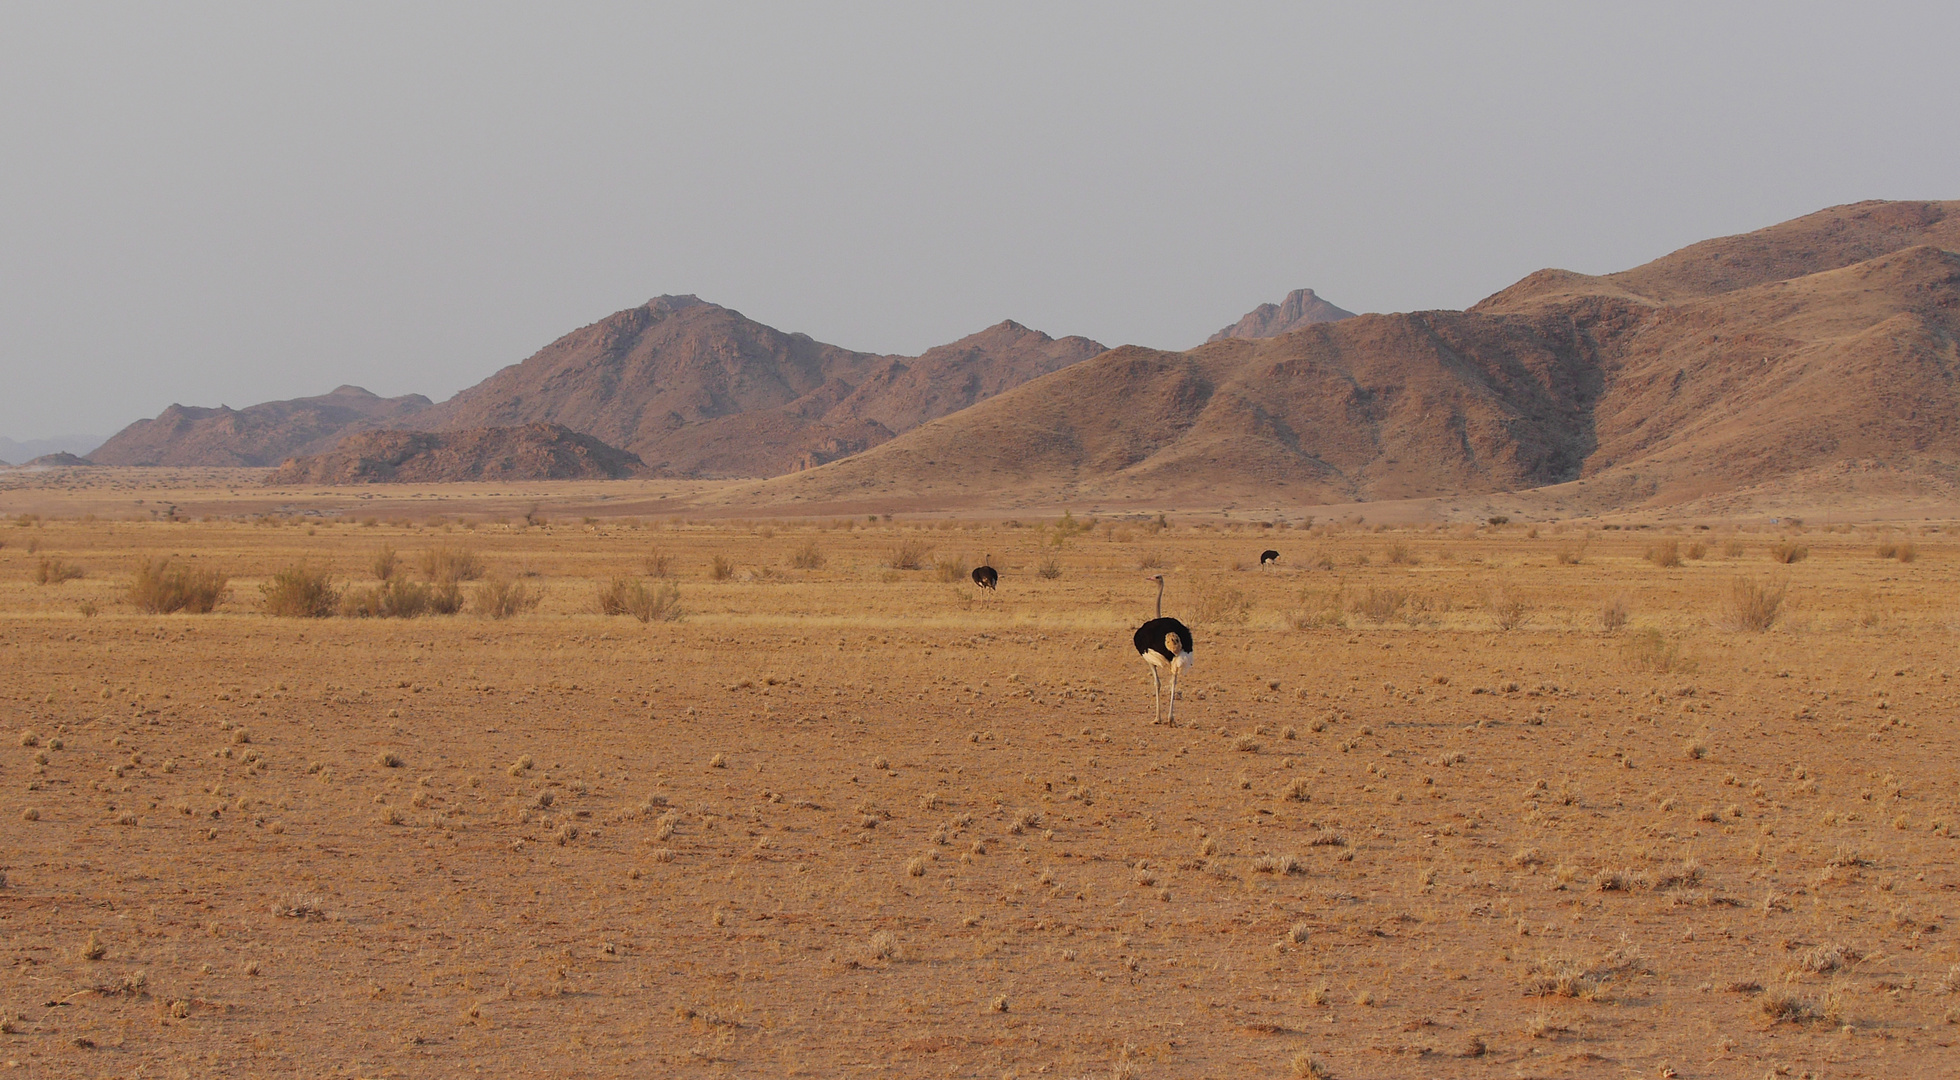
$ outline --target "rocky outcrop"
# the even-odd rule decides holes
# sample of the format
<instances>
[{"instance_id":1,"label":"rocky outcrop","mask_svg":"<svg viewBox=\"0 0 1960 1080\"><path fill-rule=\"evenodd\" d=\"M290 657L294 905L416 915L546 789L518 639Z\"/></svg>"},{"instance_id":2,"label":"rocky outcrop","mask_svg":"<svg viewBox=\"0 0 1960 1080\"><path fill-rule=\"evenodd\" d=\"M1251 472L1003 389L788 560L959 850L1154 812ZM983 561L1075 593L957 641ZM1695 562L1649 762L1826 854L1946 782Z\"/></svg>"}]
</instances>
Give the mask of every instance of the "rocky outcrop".
<instances>
[{"instance_id":1,"label":"rocky outcrop","mask_svg":"<svg viewBox=\"0 0 1960 1080\"><path fill-rule=\"evenodd\" d=\"M489 427L445 432L377 431L354 434L326 454L288 460L266 478L267 484L340 486L379 483L444 483L491 480L607 480L647 475L648 470L637 456L560 425L536 423L510 427Z\"/></svg>"}]
</instances>

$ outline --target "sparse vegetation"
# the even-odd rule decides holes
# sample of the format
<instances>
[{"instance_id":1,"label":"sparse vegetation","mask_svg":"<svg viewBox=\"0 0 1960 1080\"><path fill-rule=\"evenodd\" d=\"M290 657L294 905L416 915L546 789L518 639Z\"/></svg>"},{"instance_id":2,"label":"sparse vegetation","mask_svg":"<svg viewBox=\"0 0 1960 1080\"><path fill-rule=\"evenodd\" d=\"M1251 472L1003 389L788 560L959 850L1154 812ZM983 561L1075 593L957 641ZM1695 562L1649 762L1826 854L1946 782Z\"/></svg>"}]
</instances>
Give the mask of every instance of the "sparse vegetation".
<instances>
[{"instance_id":1,"label":"sparse vegetation","mask_svg":"<svg viewBox=\"0 0 1960 1080\"><path fill-rule=\"evenodd\" d=\"M323 618L333 615L339 607L340 595L327 571L300 564L282 569L271 579L260 586L263 608L267 614L277 617L304 618Z\"/></svg>"},{"instance_id":2,"label":"sparse vegetation","mask_svg":"<svg viewBox=\"0 0 1960 1080\"><path fill-rule=\"evenodd\" d=\"M1062 576L1062 567L1058 558L1052 555L1043 558L1037 566L1037 575L1044 580L1054 580Z\"/></svg>"},{"instance_id":3,"label":"sparse vegetation","mask_svg":"<svg viewBox=\"0 0 1960 1080\"><path fill-rule=\"evenodd\" d=\"M1656 566L1664 568L1677 568L1683 565L1679 541L1672 538L1666 538L1651 545L1646 549L1645 558Z\"/></svg>"},{"instance_id":4,"label":"sparse vegetation","mask_svg":"<svg viewBox=\"0 0 1960 1080\"><path fill-rule=\"evenodd\" d=\"M789 561L793 568L803 570L819 570L825 567L826 561L824 554L814 540L810 540L792 552Z\"/></svg>"},{"instance_id":5,"label":"sparse vegetation","mask_svg":"<svg viewBox=\"0 0 1960 1080\"><path fill-rule=\"evenodd\" d=\"M1530 619L1536 608L1520 594L1498 587L1487 591L1485 598L1485 607L1499 630L1509 631L1521 628Z\"/></svg>"},{"instance_id":6,"label":"sparse vegetation","mask_svg":"<svg viewBox=\"0 0 1960 1080\"><path fill-rule=\"evenodd\" d=\"M365 618L411 618L433 614L453 614L461 609L463 600L460 586L454 582L442 583L418 583L398 574L379 585L349 588L341 594L340 611L343 616Z\"/></svg>"},{"instance_id":7,"label":"sparse vegetation","mask_svg":"<svg viewBox=\"0 0 1960 1080\"><path fill-rule=\"evenodd\" d=\"M1192 608L1192 622L1199 624L1222 625L1240 625L1246 623L1252 608L1252 600L1242 589L1216 581L1207 581L1199 586Z\"/></svg>"},{"instance_id":8,"label":"sparse vegetation","mask_svg":"<svg viewBox=\"0 0 1960 1080\"><path fill-rule=\"evenodd\" d=\"M1787 582L1758 582L1753 580L1737 578L1732 583L1721 618L1723 626L1733 630L1758 633L1769 630L1778 619L1787 593Z\"/></svg>"},{"instance_id":9,"label":"sparse vegetation","mask_svg":"<svg viewBox=\"0 0 1960 1080\"><path fill-rule=\"evenodd\" d=\"M1697 670L1696 662L1684 654L1679 641L1669 638L1658 629L1647 626L1629 635L1623 649L1627 661L1634 670L1658 674L1673 673L1689 674Z\"/></svg>"},{"instance_id":10,"label":"sparse vegetation","mask_svg":"<svg viewBox=\"0 0 1960 1080\"><path fill-rule=\"evenodd\" d=\"M43 556L38 561L34 579L38 585L57 585L84 577L84 570L79 566L67 563L58 558Z\"/></svg>"},{"instance_id":11,"label":"sparse vegetation","mask_svg":"<svg viewBox=\"0 0 1960 1080\"><path fill-rule=\"evenodd\" d=\"M492 575L475 587L472 598L474 610L478 615L492 619L507 619L523 613L536 610L543 598L542 590L506 577Z\"/></svg>"},{"instance_id":12,"label":"sparse vegetation","mask_svg":"<svg viewBox=\"0 0 1960 1080\"><path fill-rule=\"evenodd\" d=\"M1807 546L1793 541L1783 541L1771 547L1771 557L1775 562L1783 564L1793 564L1803 560L1809 556L1809 550Z\"/></svg>"},{"instance_id":13,"label":"sparse vegetation","mask_svg":"<svg viewBox=\"0 0 1960 1080\"><path fill-rule=\"evenodd\" d=\"M892 545L888 550L886 556L886 565L895 570L917 570L923 567L931 552L931 547L918 539L907 538Z\"/></svg>"},{"instance_id":14,"label":"sparse vegetation","mask_svg":"<svg viewBox=\"0 0 1960 1080\"><path fill-rule=\"evenodd\" d=\"M424 553L421 562L422 571L427 581L440 585L453 585L461 582L477 580L484 576L485 570L481 561L473 552L466 548L448 547L435 547Z\"/></svg>"},{"instance_id":15,"label":"sparse vegetation","mask_svg":"<svg viewBox=\"0 0 1960 1080\"><path fill-rule=\"evenodd\" d=\"M130 601L141 611L151 614L187 613L200 614L211 612L225 595L228 582L226 577L218 571L179 564L167 559L147 561L138 571L129 591Z\"/></svg>"},{"instance_id":16,"label":"sparse vegetation","mask_svg":"<svg viewBox=\"0 0 1960 1080\"><path fill-rule=\"evenodd\" d=\"M675 621L681 617L679 588L670 583L651 585L644 581L626 576L616 576L598 591L597 605L601 615L629 615L644 623Z\"/></svg>"}]
</instances>

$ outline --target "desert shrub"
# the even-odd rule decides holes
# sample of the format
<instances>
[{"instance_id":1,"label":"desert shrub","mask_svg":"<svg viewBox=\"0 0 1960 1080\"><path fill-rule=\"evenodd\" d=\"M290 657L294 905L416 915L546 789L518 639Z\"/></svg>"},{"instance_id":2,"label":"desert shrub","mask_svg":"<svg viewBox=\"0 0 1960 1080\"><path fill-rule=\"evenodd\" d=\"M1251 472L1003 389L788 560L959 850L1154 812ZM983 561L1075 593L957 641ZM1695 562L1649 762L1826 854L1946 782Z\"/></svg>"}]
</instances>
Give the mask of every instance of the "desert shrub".
<instances>
[{"instance_id":1,"label":"desert shrub","mask_svg":"<svg viewBox=\"0 0 1960 1080\"><path fill-rule=\"evenodd\" d=\"M1508 524L1510 519L1505 515L1492 515L1487 520L1487 524L1494 526L1503 526Z\"/></svg>"},{"instance_id":2,"label":"desert shrub","mask_svg":"<svg viewBox=\"0 0 1960 1080\"><path fill-rule=\"evenodd\" d=\"M671 557L654 548L644 559L644 567L648 575L657 578L670 576ZM814 543L810 546L814 550Z\"/></svg>"},{"instance_id":3,"label":"desert shrub","mask_svg":"<svg viewBox=\"0 0 1960 1080\"><path fill-rule=\"evenodd\" d=\"M1916 547L1911 541L1897 542L1888 540L1877 545L1876 552L1877 556L1882 559L1895 559L1901 562L1911 562L1916 560L1917 554Z\"/></svg>"},{"instance_id":4,"label":"desert shrub","mask_svg":"<svg viewBox=\"0 0 1960 1080\"><path fill-rule=\"evenodd\" d=\"M1586 549L1586 544L1582 543L1576 546L1561 545L1556 552L1556 560L1559 565L1579 565L1583 560Z\"/></svg>"},{"instance_id":5,"label":"desert shrub","mask_svg":"<svg viewBox=\"0 0 1960 1080\"><path fill-rule=\"evenodd\" d=\"M286 567L260 586L263 608L269 616L299 618L321 618L333 615L339 604L341 593L334 587L327 570L315 570L302 564Z\"/></svg>"},{"instance_id":6,"label":"desert shrub","mask_svg":"<svg viewBox=\"0 0 1960 1080\"><path fill-rule=\"evenodd\" d=\"M1047 580L1053 580L1062 576L1062 567L1058 559L1053 556L1047 556L1037 566L1036 571L1038 576Z\"/></svg>"},{"instance_id":7,"label":"desert shrub","mask_svg":"<svg viewBox=\"0 0 1960 1080\"><path fill-rule=\"evenodd\" d=\"M531 587L512 579L500 576L490 576L473 589L474 610L478 615L493 619L505 619L537 608L543 597L542 589Z\"/></svg>"},{"instance_id":8,"label":"desert shrub","mask_svg":"<svg viewBox=\"0 0 1960 1080\"><path fill-rule=\"evenodd\" d=\"M1660 674L1670 673L1691 674L1696 670L1697 663L1683 653L1679 642L1668 638L1655 628L1643 628L1630 635L1623 649L1626 660L1635 670Z\"/></svg>"},{"instance_id":9,"label":"desert shrub","mask_svg":"<svg viewBox=\"0 0 1960 1080\"><path fill-rule=\"evenodd\" d=\"M385 618L412 618L427 614L454 614L462 607L461 586L454 582L417 583L399 574L380 585L346 590L341 597L340 610L343 615L354 617Z\"/></svg>"},{"instance_id":10,"label":"desert shrub","mask_svg":"<svg viewBox=\"0 0 1960 1080\"><path fill-rule=\"evenodd\" d=\"M1337 588L1323 594L1305 591L1301 594L1302 608L1288 615L1287 622L1296 630L1340 629L1346 626L1345 590Z\"/></svg>"},{"instance_id":11,"label":"desert shrub","mask_svg":"<svg viewBox=\"0 0 1960 1080\"><path fill-rule=\"evenodd\" d=\"M1414 551L1401 541L1395 541L1388 546L1384 552L1385 561L1391 565L1411 566L1419 564L1420 558Z\"/></svg>"},{"instance_id":12,"label":"desert shrub","mask_svg":"<svg viewBox=\"0 0 1960 1080\"><path fill-rule=\"evenodd\" d=\"M1485 597L1485 605L1500 630L1508 631L1521 627L1531 616L1535 608L1524 598L1501 588L1492 588Z\"/></svg>"},{"instance_id":13,"label":"desert shrub","mask_svg":"<svg viewBox=\"0 0 1960 1080\"><path fill-rule=\"evenodd\" d=\"M42 585L59 584L84 577L84 572L81 567L64 562L60 559L43 556L39 561L35 575L36 583Z\"/></svg>"},{"instance_id":14,"label":"desert shrub","mask_svg":"<svg viewBox=\"0 0 1960 1080\"><path fill-rule=\"evenodd\" d=\"M1196 622L1210 624L1242 624L1247 621L1252 605L1251 599L1240 589L1222 583L1212 582L1200 586L1193 607L1193 615Z\"/></svg>"},{"instance_id":15,"label":"desert shrub","mask_svg":"<svg viewBox=\"0 0 1960 1080\"><path fill-rule=\"evenodd\" d=\"M130 600L140 610L154 615L182 611L190 613L210 613L225 593L228 579L217 571L175 564L166 558L144 563L130 586Z\"/></svg>"},{"instance_id":16,"label":"desert shrub","mask_svg":"<svg viewBox=\"0 0 1960 1080\"><path fill-rule=\"evenodd\" d=\"M1683 552L1685 558L1689 560L1703 560L1707 554L1707 546L1700 542L1692 542L1686 546Z\"/></svg>"},{"instance_id":17,"label":"desert shrub","mask_svg":"<svg viewBox=\"0 0 1960 1080\"><path fill-rule=\"evenodd\" d=\"M1723 555L1728 558L1738 558L1745 554L1746 548L1740 540L1735 538L1730 538L1724 542L1722 547Z\"/></svg>"},{"instance_id":18,"label":"desert shrub","mask_svg":"<svg viewBox=\"0 0 1960 1080\"><path fill-rule=\"evenodd\" d=\"M1626 626L1630 613L1630 604L1625 596L1617 596L1603 604L1600 613L1600 622L1603 629L1609 632L1616 632Z\"/></svg>"},{"instance_id":19,"label":"desert shrub","mask_svg":"<svg viewBox=\"0 0 1960 1080\"><path fill-rule=\"evenodd\" d=\"M1801 561L1809 555L1807 546L1791 541L1782 541L1771 548L1771 556L1774 561L1784 564L1791 564Z\"/></svg>"},{"instance_id":20,"label":"desert shrub","mask_svg":"<svg viewBox=\"0 0 1960 1080\"><path fill-rule=\"evenodd\" d=\"M732 561L727 556L717 554L713 557L710 568L710 576L713 580L720 581L728 580L733 576L734 568Z\"/></svg>"},{"instance_id":21,"label":"desert shrub","mask_svg":"<svg viewBox=\"0 0 1960 1080\"><path fill-rule=\"evenodd\" d=\"M370 564L371 573L375 579L384 582L392 579L400 571L400 560L395 550L391 547L384 547L376 552Z\"/></svg>"},{"instance_id":22,"label":"desert shrub","mask_svg":"<svg viewBox=\"0 0 1960 1080\"><path fill-rule=\"evenodd\" d=\"M617 576L599 589L597 601L600 612L605 615L629 615L644 623L677 620L682 614L679 604L679 590L672 584L651 585L633 577Z\"/></svg>"},{"instance_id":23,"label":"desert shrub","mask_svg":"<svg viewBox=\"0 0 1960 1080\"><path fill-rule=\"evenodd\" d=\"M1646 551L1645 558L1660 568L1674 568L1682 566L1682 560L1679 542L1669 537L1649 546Z\"/></svg>"},{"instance_id":24,"label":"desert shrub","mask_svg":"<svg viewBox=\"0 0 1960 1080\"><path fill-rule=\"evenodd\" d=\"M810 540L801 547L792 552L789 562L793 568L805 570L818 570L825 566L826 558L814 540Z\"/></svg>"},{"instance_id":25,"label":"desert shrub","mask_svg":"<svg viewBox=\"0 0 1960 1080\"><path fill-rule=\"evenodd\" d=\"M474 553L466 548L436 547L423 554L422 563L423 574L431 583L450 584L481 579L485 571L482 563Z\"/></svg>"},{"instance_id":26,"label":"desert shrub","mask_svg":"<svg viewBox=\"0 0 1960 1080\"><path fill-rule=\"evenodd\" d=\"M1353 601L1352 611L1362 618L1377 625L1387 622L1402 612L1408 601L1408 594L1400 589L1371 587Z\"/></svg>"},{"instance_id":27,"label":"desert shrub","mask_svg":"<svg viewBox=\"0 0 1960 1080\"><path fill-rule=\"evenodd\" d=\"M1154 551L1145 551L1139 555L1138 564L1139 569L1158 569L1163 567L1163 558L1160 552Z\"/></svg>"},{"instance_id":28,"label":"desert shrub","mask_svg":"<svg viewBox=\"0 0 1960 1080\"><path fill-rule=\"evenodd\" d=\"M936 563L936 573L939 581L949 583L961 581L967 576L968 571L963 562L942 560Z\"/></svg>"},{"instance_id":29,"label":"desert shrub","mask_svg":"<svg viewBox=\"0 0 1960 1080\"><path fill-rule=\"evenodd\" d=\"M932 549L922 541L914 539L906 539L892 546L887 552L887 565L893 570L920 570Z\"/></svg>"},{"instance_id":30,"label":"desert shrub","mask_svg":"<svg viewBox=\"0 0 1960 1080\"><path fill-rule=\"evenodd\" d=\"M1733 582L1722 615L1722 623L1729 629L1747 632L1762 632L1768 630L1776 621L1787 592L1787 582L1762 583L1739 578Z\"/></svg>"}]
</instances>

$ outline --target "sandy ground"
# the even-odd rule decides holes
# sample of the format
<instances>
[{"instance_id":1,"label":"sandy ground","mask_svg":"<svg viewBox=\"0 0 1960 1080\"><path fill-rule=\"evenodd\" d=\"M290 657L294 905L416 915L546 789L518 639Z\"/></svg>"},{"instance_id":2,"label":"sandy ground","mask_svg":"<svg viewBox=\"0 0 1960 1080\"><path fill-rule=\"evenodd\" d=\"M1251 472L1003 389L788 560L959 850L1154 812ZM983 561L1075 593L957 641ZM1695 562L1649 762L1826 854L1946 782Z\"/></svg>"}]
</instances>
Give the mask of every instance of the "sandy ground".
<instances>
[{"instance_id":1,"label":"sandy ground","mask_svg":"<svg viewBox=\"0 0 1960 1080\"><path fill-rule=\"evenodd\" d=\"M0 1065L23 1076L1250 1076L1905 1076L1951 1071L1960 1028L1955 687L1960 552L1949 526L1817 529L1350 528L957 526L672 525L613 518L528 523L497 506L464 523L333 523L303 516L173 523L50 518L0 524L0 1014ZM542 605L515 618L283 619L259 611L260 582L302 560L357 589L378 549L469 549L490 571L543 591ZM1150 682L1128 639L1152 605L1158 568L1198 644L1175 725L1153 723ZM136 566L154 556L222 570L231 591L212 615L142 615L126 599ZM649 623L595 614L595 591L615 574L678 587L684 619ZM1777 622L1764 634L1724 626L1735 581L1788 584ZM990 555L1003 574L998 596L944 579ZM43 558L83 568L78 580L36 585ZM924 570L892 569L906 543L925 550ZM1645 556L1671 539L1684 564L1663 568ZM1616 599L1629 625L1601 627ZM1909 541L1913 562L1876 554ZM822 568L792 565L813 544Z\"/></svg>"}]
</instances>

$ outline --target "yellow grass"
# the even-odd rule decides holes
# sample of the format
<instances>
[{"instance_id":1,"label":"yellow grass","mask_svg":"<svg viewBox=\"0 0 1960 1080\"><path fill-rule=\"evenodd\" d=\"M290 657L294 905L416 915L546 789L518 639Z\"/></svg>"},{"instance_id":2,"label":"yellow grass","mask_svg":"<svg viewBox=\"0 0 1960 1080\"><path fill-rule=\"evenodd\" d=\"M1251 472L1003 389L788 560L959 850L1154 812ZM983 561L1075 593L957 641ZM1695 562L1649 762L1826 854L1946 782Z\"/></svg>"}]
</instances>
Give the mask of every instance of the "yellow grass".
<instances>
[{"instance_id":1,"label":"yellow grass","mask_svg":"<svg viewBox=\"0 0 1960 1080\"><path fill-rule=\"evenodd\" d=\"M1453 1075L1767 1075L1779 1069L1936 1076L1950 1061L1956 848L1954 576L1960 552L1946 528L1769 531L1723 522L1744 553L1656 566L1657 529L1262 528L1189 521L935 523L671 522L552 513L465 522L449 503L444 518L84 521L46 505L0 549L1 914L18 961L0 981L0 1055L51 1075L246 1071L262 1073L612 1075ZM347 593L371 588L384 546L420 579L433 551L468 552L491 592L522 585L525 605L474 591L459 614L397 619L269 617L261 587L300 565ZM1180 680L1179 726L1153 725L1149 674L1128 641L1156 598L1137 567L1155 560L1168 580L1165 611L1192 624L1198 664ZM161 558L231 582L210 615L146 615L129 602L131 579ZM601 616L595 597L616 581L679 594L678 622ZM951 561L990 551L999 593L892 565L906 546ZM1740 581L1787 588L1767 630L1732 629ZM90 570L57 589L37 585L27 537ZM1913 561L1873 555L1911 539Z\"/></svg>"}]
</instances>

